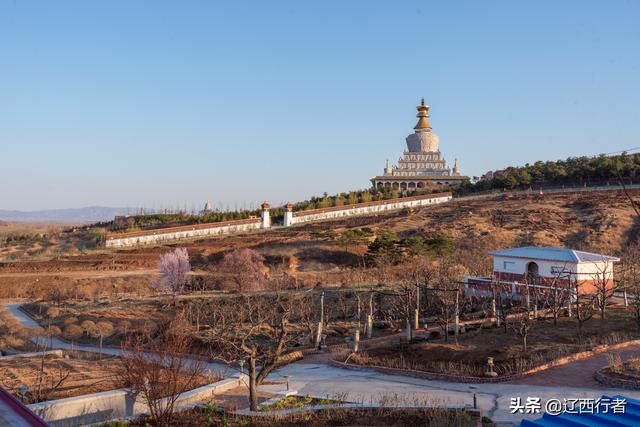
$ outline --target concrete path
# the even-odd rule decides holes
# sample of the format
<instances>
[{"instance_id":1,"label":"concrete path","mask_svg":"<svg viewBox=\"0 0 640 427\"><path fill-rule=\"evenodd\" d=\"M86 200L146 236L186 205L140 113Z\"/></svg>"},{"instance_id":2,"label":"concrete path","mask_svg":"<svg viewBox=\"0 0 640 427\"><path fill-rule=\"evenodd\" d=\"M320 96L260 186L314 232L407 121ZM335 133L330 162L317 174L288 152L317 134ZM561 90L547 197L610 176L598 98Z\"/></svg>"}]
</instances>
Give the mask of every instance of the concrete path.
<instances>
[{"instance_id":1,"label":"concrete path","mask_svg":"<svg viewBox=\"0 0 640 427\"><path fill-rule=\"evenodd\" d=\"M509 382L512 384L525 384L547 386L565 386L570 387L607 388L595 380L593 373L608 365L608 358L606 353L601 353L586 359L577 361L564 365L555 367L521 379ZM625 361L629 358L635 356L640 356L640 345L634 345L624 349L611 351L620 355L621 359Z\"/></svg>"},{"instance_id":2,"label":"concrete path","mask_svg":"<svg viewBox=\"0 0 640 427\"><path fill-rule=\"evenodd\" d=\"M391 404L395 403L456 406L473 405L473 394L476 393L477 405L500 426L514 425L524 418L532 419L539 418L541 414L510 414L510 401L512 397L520 397L524 403L528 397L540 397L543 403L552 398L556 399L571 398L597 398L605 394L621 394L636 399L640 399L640 391L618 390L599 388L554 387L516 384L475 384L432 381L402 376L388 375L366 370L359 371L336 368L320 364L310 364L297 362L282 368L269 376L269 380L281 383L261 386L261 390L275 394L283 391L283 384L287 383L283 375L288 375L291 389L297 390L300 395L308 394L318 398L344 398L349 401L371 404L384 403Z\"/></svg>"}]
</instances>

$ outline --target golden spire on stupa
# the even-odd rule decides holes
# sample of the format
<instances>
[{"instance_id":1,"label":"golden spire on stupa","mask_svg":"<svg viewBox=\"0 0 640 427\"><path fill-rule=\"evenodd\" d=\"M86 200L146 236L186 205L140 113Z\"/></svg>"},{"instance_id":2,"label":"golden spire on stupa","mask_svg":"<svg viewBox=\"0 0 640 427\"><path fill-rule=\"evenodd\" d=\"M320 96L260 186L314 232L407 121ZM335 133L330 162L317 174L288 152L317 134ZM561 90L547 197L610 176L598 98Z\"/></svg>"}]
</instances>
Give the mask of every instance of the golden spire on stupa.
<instances>
[{"instance_id":1,"label":"golden spire on stupa","mask_svg":"<svg viewBox=\"0 0 640 427\"><path fill-rule=\"evenodd\" d=\"M419 119L414 129L431 129L431 126L428 121L429 113L429 106L425 104L423 97L421 100L421 105L417 106L418 113L416 117Z\"/></svg>"}]
</instances>

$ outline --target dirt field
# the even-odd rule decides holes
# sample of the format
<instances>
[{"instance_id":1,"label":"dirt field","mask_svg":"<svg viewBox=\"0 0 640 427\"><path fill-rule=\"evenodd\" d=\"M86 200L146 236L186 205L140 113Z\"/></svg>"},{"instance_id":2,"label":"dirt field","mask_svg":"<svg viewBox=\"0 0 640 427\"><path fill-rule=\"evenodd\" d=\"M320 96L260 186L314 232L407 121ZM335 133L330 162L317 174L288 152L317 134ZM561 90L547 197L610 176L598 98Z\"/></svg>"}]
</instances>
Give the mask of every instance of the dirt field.
<instances>
[{"instance_id":1,"label":"dirt field","mask_svg":"<svg viewBox=\"0 0 640 427\"><path fill-rule=\"evenodd\" d=\"M56 399L115 389L124 386L115 373L119 364L119 358L103 356L101 361L96 354L75 352L70 358L51 356L46 356L44 363L44 373L42 377L42 384L43 396L48 400ZM8 390L17 397L31 403L32 399L41 377L40 373L42 360L39 356L9 361L0 361L0 375L2 387ZM24 398L19 391L18 386L28 386L27 393L28 397ZM62 382L58 388L53 389L60 379L68 375Z\"/></svg>"},{"instance_id":2,"label":"dirt field","mask_svg":"<svg viewBox=\"0 0 640 427\"><path fill-rule=\"evenodd\" d=\"M8 361L0 361L0 385L14 395L27 403L31 403L35 401L52 400L110 390L125 387L123 380L119 375L122 361L119 357L102 355L91 353L74 351L65 353L63 357L50 355L44 357L44 369L42 369L42 357L31 357ZM195 387L215 382L219 379L211 375L202 375L197 378ZM40 399L36 398L39 385L42 392ZM20 391L20 386L27 386L26 391Z\"/></svg>"}]
</instances>

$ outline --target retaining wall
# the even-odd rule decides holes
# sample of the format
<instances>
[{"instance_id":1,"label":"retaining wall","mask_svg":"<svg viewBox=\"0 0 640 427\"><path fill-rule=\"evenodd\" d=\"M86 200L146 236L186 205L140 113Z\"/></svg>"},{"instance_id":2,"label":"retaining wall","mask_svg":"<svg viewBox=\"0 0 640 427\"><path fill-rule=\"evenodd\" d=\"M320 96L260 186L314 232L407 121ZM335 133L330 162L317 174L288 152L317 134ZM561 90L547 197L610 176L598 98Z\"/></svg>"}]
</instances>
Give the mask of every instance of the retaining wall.
<instances>
[{"instance_id":1,"label":"retaining wall","mask_svg":"<svg viewBox=\"0 0 640 427\"><path fill-rule=\"evenodd\" d=\"M620 378L610 374L601 369L594 373L594 378L600 383L609 387L614 388L630 389L635 390L640 390L640 381L638 380Z\"/></svg>"},{"instance_id":2,"label":"retaining wall","mask_svg":"<svg viewBox=\"0 0 640 427\"><path fill-rule=\"evenodd\" d=\"M138 416L145 413L149 413L148 407L141 397L134 394L128 389L117 389L109 391L68 398L49 401L28 405L28 408L41 417L53 427L72 427L104 422L115 419ZM245 376L237 375L218 382L200 387L181 394L176 401L176 407L185 406L196 403L209 401L216 395L246 383Z\"/></svg>"}]
</instances>

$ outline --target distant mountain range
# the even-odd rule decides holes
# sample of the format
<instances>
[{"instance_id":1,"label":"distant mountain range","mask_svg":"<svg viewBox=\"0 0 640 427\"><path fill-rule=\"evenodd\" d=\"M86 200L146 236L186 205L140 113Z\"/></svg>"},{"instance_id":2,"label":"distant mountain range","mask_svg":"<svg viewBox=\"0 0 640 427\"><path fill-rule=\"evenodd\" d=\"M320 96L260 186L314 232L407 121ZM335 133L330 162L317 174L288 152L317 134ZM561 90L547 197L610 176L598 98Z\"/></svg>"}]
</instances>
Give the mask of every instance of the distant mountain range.
<instances>
[{"instance_id":1,"label":"distant mountain range","mask_svg":"<svg viewBox=\"0 0 640 427\"><path fill-rule=\"evenodd\" d=\"M124 215L136 213L138 209L132 208L116 208L97 206L92 207L57 209L33 211L0 210L0 220L12 222L55 222L78 223L86 223L112 220L117 215Z\"/></svg>"}]
</instances>

